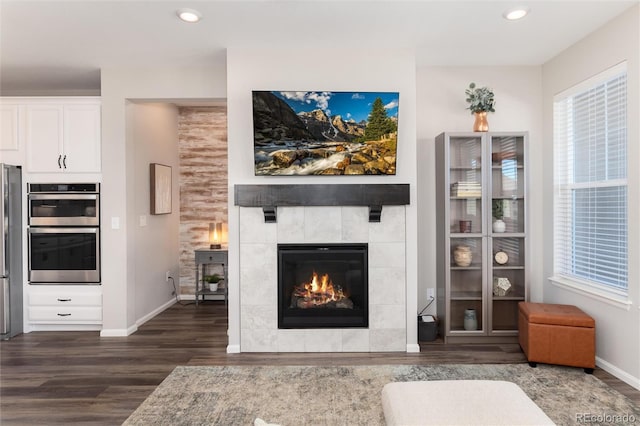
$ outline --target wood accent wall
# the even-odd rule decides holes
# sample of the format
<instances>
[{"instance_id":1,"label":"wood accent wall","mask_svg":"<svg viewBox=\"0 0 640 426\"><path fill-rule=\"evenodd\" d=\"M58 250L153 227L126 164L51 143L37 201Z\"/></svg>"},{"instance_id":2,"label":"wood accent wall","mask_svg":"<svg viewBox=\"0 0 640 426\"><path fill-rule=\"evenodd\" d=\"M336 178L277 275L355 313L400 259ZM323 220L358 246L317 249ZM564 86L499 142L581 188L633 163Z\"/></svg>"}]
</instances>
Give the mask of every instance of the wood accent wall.
<instances>
[{"instance_id":1,"label":"wood accent wall","mask_svg":"<svg viewBox=\"0 0 640 426\"><path fill-rule=\"evenodd\" d=\"M195 290L195 274L194 249L209 248L208 235L209 222L223 222L223 241L226 242L226 227L228 214L227 131L227 114L226 105L216 107L180 107L178 117L178 135L180 166L180 256L179 263L180 271L179 290L180 294L193 294ZM221 268L213 272L223 272Z\"/></svg>"}]
</instances>

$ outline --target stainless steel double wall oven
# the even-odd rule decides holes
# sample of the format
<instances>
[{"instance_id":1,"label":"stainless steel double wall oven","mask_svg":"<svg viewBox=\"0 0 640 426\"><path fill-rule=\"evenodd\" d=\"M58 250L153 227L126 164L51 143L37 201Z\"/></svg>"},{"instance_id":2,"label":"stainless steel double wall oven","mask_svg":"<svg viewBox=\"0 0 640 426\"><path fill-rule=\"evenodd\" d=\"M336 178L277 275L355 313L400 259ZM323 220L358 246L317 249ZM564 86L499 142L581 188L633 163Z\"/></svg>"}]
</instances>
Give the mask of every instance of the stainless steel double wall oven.
<instances>
[{"instance_id":1,"label":"stainless steel double wall oven","mask_svg":"<svg viewBox=\"0 0 640 426\"><path fill-rule=\"evenodd\" d=\"M29 283L34 284L100 284L100 200L99 183L40 184L30 183L28 187L28 212L29 228L28 232L29 256Z\"/></svg>"}]
</instances>

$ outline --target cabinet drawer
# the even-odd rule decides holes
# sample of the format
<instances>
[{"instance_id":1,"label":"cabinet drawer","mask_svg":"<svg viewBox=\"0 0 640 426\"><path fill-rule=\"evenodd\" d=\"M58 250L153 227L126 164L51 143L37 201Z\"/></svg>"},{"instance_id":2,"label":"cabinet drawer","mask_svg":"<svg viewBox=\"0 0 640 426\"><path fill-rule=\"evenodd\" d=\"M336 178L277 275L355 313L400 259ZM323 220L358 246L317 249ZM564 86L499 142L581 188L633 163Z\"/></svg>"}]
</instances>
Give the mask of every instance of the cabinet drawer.
<instances>
[{"instance_id":1,"label":"cabinet drawer","mask_svg":"<svg viewBox=\"0 0 640 426\"><path fill-rule=\"evenodd\" d=\"M218 251L196 250L195 253L195 260L196 264L203 264L216 263L227 264L227 250L222 251Z\"/></svg>"},{"instance_id":2,"label":"cabinet drawer","mask_svg":"<svg viewBox=\"0 0 640 426\"><path fill-rule=\"evenodd\" d=\"M102 299L100 293L83 293L61 292L31 292L29 298L29 306L101 306Z\"/></svg>"},{"instance_id":3,"label":"cabinet drawer","mask_svg":"<svg viewBox=\"0 0 640 426\"><path fill-rule=\"evenodd\" d=\"M28 309L30 322L35 323L55 323L102 322L102 307L77 307L35 306Z\"/></svg>"}]
</instances>

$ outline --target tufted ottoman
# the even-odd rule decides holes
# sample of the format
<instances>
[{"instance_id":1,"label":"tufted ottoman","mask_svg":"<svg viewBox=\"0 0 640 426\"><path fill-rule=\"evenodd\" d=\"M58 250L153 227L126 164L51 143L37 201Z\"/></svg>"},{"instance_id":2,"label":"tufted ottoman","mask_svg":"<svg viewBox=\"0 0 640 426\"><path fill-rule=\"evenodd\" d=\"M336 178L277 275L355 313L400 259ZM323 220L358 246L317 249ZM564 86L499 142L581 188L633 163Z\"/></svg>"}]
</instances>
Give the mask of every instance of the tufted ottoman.
<instances>
[{"instance_id":1,"label":"tufted ottoman","mask_svg":"<svg viewBox=\"0 0 640 426\"><path fill-rule=\"evenodd\" d=\"M595 366L595 320L575 306L568 305L522 302L519 302L519 342L531 366L535 367L537 362L570 366L581 367L588 373L592 373Z\"/></svg>"},{"instance_id":2,"label":"tufted ottoman","mask_svg":"<svg viewBox=\"0 0 640 426\"><path fill-rule=\"evenodd\" d=\"M386 426L433 425L554 425L553 421L535 404L519 386L512 382L485 380L439 380L433 381L396 382L386 384L382 391L382 403Z\"/></svg>"}]
</instances>

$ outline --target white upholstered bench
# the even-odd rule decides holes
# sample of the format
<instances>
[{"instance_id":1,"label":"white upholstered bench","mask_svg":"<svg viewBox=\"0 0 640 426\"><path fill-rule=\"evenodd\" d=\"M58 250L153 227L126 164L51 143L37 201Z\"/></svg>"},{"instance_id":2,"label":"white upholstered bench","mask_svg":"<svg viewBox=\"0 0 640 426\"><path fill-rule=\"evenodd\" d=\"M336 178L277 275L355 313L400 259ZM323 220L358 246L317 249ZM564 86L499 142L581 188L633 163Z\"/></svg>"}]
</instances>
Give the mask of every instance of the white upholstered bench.
<instances>
[{"instance_id":1,"label":"white upholstered bench","mask_svg":"<svg viewBox=\"0 0 640 426\"><path fill-rule=\"evenodd\" d=\"M551 420L524 392L520 387L513 383L504 381L478 380L453 380L449 381L431 381L395 382L386 384L382 391L382 404L387 425L554 425Z\"/></svg>"}]
</instances>

